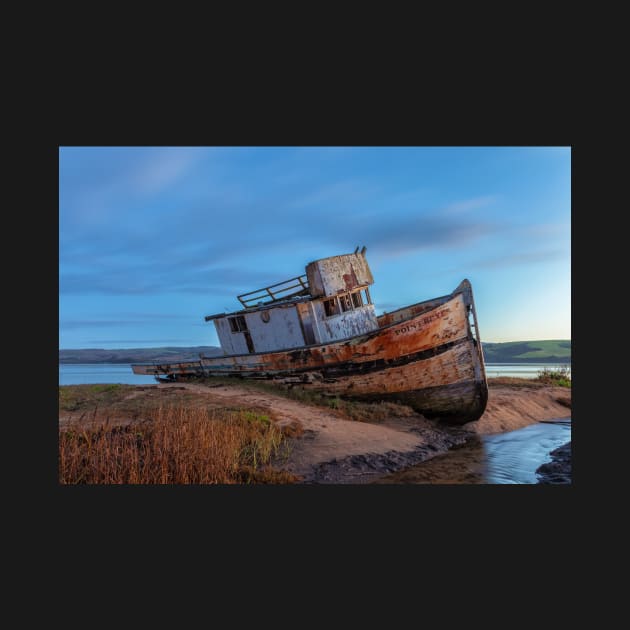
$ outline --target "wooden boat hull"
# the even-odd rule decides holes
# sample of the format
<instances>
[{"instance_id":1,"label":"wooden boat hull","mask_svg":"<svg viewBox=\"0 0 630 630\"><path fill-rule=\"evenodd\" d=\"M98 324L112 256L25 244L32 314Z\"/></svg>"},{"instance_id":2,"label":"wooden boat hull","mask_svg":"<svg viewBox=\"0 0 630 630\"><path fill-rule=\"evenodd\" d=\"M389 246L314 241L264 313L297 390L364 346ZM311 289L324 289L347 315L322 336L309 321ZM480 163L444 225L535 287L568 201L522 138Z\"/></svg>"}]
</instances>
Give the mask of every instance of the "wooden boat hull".
<instances>
[{"instance_id":1,"label":"wooden boat hull","mask_svg":"<svg viewBox=\"0 0 630 630\"><path fill-rule=\"evenodd\" d=\"M465 279L453 293L395 311L378 318L379 328L369 333L335 342L276 352L209 357L187 362L132 365L133 372L176 380L193 377L226 376L267 379L297 387L344 397L366 400L388 400L407 404L427 417L437 417L449 422L462 423L478 419L485 409L487 401L487 385L471 285Z\"/></svg>"}]
</instances>

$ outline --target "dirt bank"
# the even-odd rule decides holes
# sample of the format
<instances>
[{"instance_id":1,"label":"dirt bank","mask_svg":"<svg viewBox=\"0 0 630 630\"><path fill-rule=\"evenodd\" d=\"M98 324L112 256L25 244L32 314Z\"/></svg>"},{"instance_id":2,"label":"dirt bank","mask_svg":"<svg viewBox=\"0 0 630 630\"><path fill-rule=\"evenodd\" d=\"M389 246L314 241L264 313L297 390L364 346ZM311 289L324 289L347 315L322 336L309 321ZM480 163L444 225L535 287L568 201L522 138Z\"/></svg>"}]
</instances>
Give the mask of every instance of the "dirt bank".
<instances>
[{"instance_id":1,"label":"dirt bank","mask_svg":"<svg viewBox=\"0 0 630 630\"><path fill-rule=\"evenodd\" d=\"M143 420L160 404L175 404L221 408L248 408L262 410L280 427L300 427L290 439L290 454L274 462L275 467L301 476L304 483L367 483L392 472L404 469L464 443L474 433L493 433L511 430L542 420L570 416L570 389L549 386L518 386L491 382L488 407L481 419L460 427L448 426L436 421L427 420L407 407L396 405L376 405L369 421L358 421L335 409L303 403L284 396L244 385L163 384L130 388L125 394L125 399L112 405L101 399L88 408L60 410L59 424L62 428L71 422L97 423L109 418L110 422L127 423Z\"/></svg>"},{"instance_id":2,"label":"dirt bank","mask_svg":"<svg viewBox=\"0 0 630 630\"><path fill-rule=\"evenodd\" d=\"M486 434L499 433L518 429L538 421L559 418L569 417L571 413L571 389L563 387L533 384L517 385L502 384L507 381L517 379L490 379L489 397L486 409L482 417L477 421L468 423L463 426L465 430L479 434Z\"/></svg>"}]
</instances>

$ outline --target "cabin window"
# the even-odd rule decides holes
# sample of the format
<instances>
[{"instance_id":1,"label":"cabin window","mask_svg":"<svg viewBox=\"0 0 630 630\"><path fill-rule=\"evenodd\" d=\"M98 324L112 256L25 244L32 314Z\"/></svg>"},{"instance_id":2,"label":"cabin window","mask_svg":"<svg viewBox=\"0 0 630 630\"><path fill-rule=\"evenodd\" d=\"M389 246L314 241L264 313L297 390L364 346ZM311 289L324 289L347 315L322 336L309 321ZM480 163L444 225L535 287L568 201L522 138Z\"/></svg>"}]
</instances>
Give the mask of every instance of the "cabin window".
<instances>
[{"instance_id":1,"label":"cabin window","mask_svg":"<svg viewBox=\"0 0 630 630\"><path fill-rule=\"evenodd\" d=\"M246 322L244 316L237 316L228 318L230 325L231 331L234 333L240 332L244 332L248 330Z\"/></svg>"},{"instance_id":2,"label":"cabin window","mask_svg":"<svg viewBox=\"0 0 630 630\"><path fill-rule=\"evenodd\" d=\"M332 298L323 301L325 315L328 317L340 313L338 303L336 298Z\"/></svg>"},{"instance_id":3,"label":"cabin window","mask_svg":"<svg viewBox=\"0 0 630 630\"><path fill-rule=\"evenodd\" d=\"M350 294L345 294L338 297L341 305L342 311L348 311L352 309L352 300L350 296Z\"/></svg>"},{"instance_id":4,"label":"cabin window","mask_svg":"<svg viewBox=\"0 0 630 630\"><path fill-rule=\"evenodd\" d=\"M323 301L325 313L327 317L359 308L367 304L371 304L369 293L366 287L366 289L339 295L333 298L328 299Z\"/></svg>"}]
</instances>

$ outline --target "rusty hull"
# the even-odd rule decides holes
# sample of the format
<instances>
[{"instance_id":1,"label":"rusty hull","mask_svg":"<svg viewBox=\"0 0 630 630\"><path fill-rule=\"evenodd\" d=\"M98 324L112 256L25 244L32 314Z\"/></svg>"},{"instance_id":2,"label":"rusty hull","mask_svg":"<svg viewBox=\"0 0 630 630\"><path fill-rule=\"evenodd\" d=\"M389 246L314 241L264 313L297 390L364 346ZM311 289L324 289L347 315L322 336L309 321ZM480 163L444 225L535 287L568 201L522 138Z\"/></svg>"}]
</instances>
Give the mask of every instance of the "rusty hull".
<instances>
[{"instance_id":1,"label":"rusty hull","mask_svg":"<svg viewBox=\"0 0 630 630\"><path fill-rule=\"evenodd\" d=\"M397 401L408 405L428 417L437 417L453 422L462 423L478 419L486 408L487 386L470 283L465 279L452 294L414 305L379 317L380 328L365 334L339 341L276 352L213 357L191 362L132 366L134 373L168 377L175 380L192 376L224 375L266 379L310 390L357 399Z\"/></svg>"}]
</instances>

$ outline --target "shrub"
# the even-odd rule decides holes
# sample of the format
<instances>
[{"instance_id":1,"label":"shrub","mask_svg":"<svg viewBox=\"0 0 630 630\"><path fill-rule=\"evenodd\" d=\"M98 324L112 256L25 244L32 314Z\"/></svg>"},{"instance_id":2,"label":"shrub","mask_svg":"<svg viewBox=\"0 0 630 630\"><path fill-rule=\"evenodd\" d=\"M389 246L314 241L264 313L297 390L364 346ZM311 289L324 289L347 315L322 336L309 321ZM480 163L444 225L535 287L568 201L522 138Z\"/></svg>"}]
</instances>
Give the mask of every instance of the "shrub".
<instances>
[{"instance_id":1,"label":"shrub","mask_svg":"<svg viewBox=\"0 0 630 630\"><path fill-rule=\"evenodd\" d=\"M96 394L100 393L113 392L117 391L121 389L121 384L94 384L89 387L91 392Z\"/></svg>"},{"instance_id":2,"label":"shrub","mask_svg":"<svg viewBox=\"0 0 630 630\"><path fill-rule=\"evenodd\" d=\"M535 380L544 384L567 387L571 388L571 372L569 366L564 366L562 367L553 369L551 368L545 368L539 372Z\"/></svg>"}]
</instances>

